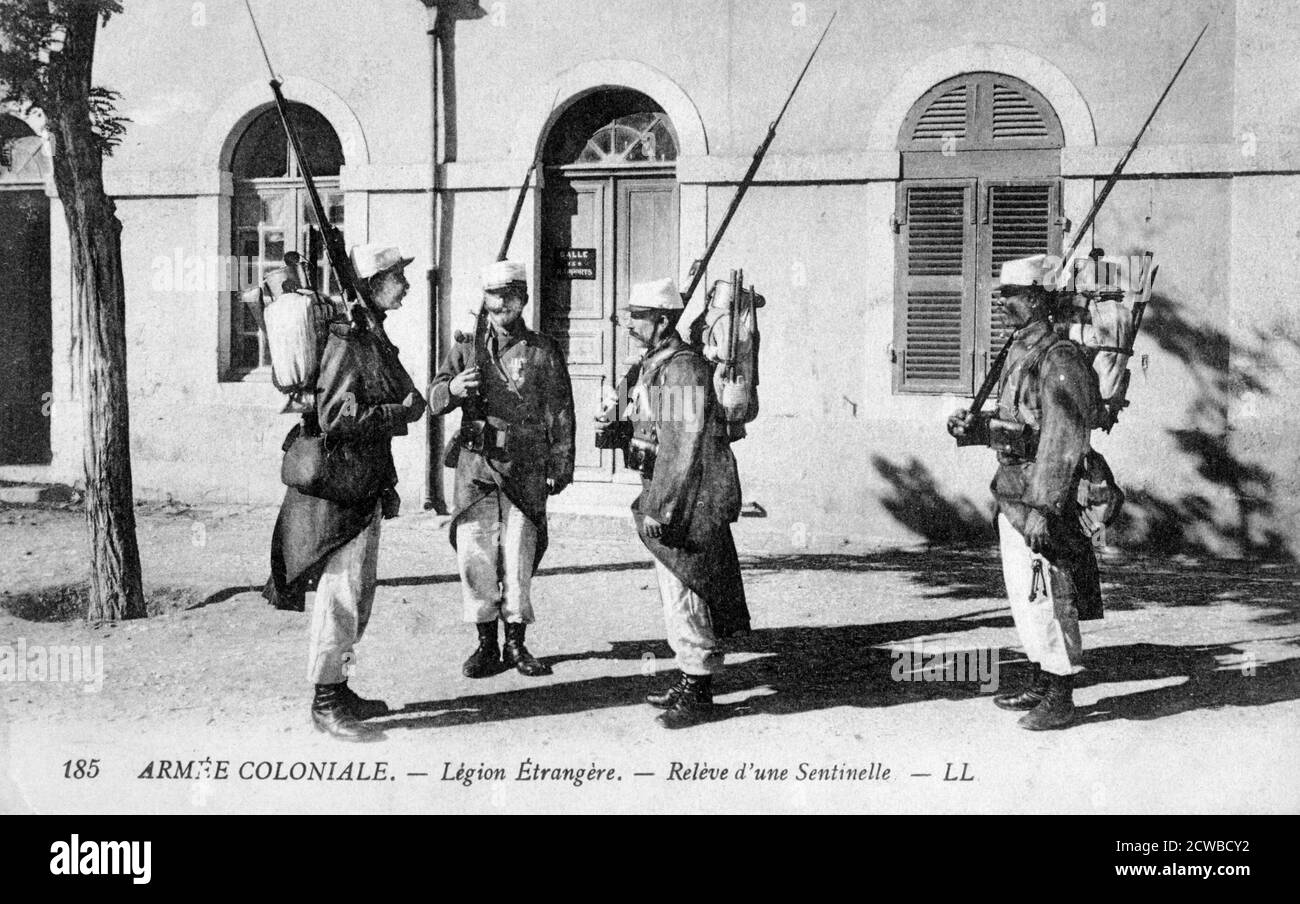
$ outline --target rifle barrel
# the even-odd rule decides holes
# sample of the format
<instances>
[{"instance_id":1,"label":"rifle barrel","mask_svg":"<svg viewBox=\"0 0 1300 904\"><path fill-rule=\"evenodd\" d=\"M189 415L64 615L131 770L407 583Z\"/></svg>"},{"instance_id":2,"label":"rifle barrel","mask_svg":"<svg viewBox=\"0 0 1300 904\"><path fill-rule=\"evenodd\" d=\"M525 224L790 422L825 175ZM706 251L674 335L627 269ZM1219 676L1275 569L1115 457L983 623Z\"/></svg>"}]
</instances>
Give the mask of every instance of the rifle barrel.
<instances>
[{"instance_id":1,"label":"rifle barrel","mask_svg":"<svg viewBox=\"0 0 1300 904\"><path fill-rule=\"evenodd\" d=\"M825 38L838 12L834 10L829 20L799 75L776 118L774 125L779 122L784 115L795 94Z\"/></svg>"},{"instance_id":2,"label":"rifle barrel","mask_svg":"<svg viewBox=\"0 0 1300 904\"><path fill-rule=\"evenodd\" d=\"M346 299L353 300L361 298L360 285L348 257L342 234L329 220L297 132L290 120L287 102L282 91L282 83L276 76L251 5L251 0L244 0L271 77L270 84L281 121L305 186L324 241L326 255L337 282Z\"/></svg>"},{"instance_id":3,"label":"rifle barrel","mask_svg":"<svg viewBox=\"0 0 1300 904\"><path fill-rule=\"evenodd\" d=\"M508 226L498 253L497 260L502 261L507 259L511 242L522 210L532 177L540 162L543 149L538 148L530 166L525 175L516 200ZM554 111L558 98L558 88L550 109ZM548 121L551 116L548 112Z\"/></svg>"},{"instance_id":4,"label":"rifle barrel","mask_svg":"<svg viewBox=\"0 0 1300 904\"><path fill-rule=\"evenodd\" d=\"M514 232L523 207L533 173L536 167L536 160L527 170L520 189L500 248L496 260L503 261L507 259Z\"/></svg>"},{"instance_id":5,"label":"rifle barrel","mask_svg":"<svg viewBox=\"0 0 1300 904\"><path fill-rule=\"evenodd\" d=\"M276 80L276 75L272 66L262 35L251 6L251 0L245 0L246 7L253 25L261 51L272 79Z\"/></svg>"},{"instance_id":6,"label":"rifle barrel","mask_svg":"<svg viewBox=\"0 0 1300 904\"><path fill-rule=\"evenodd\" d=\"M1007 337L1003 346L994 359L986 375L973 400L969 410L973 413L980 412L995 387L1014 339L1014 332Z\"/></svg>"}]
</instances>

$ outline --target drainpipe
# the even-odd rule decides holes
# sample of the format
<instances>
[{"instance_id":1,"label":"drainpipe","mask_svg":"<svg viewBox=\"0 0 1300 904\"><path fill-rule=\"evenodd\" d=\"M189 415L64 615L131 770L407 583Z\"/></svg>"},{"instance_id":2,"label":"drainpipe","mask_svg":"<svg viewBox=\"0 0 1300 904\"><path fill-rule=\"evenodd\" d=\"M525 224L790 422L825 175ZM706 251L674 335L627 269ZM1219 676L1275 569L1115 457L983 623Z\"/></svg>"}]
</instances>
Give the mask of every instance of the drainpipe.
<instances>
[{"instance_id":1,"label":"drainpipe","mask_svg":"<svg viewBox=\"0 0 1300 904\"><path fill-rule=\"evenodd\" d=\"M442 73L440 63L441 3L430 8L432 26L428 32L430 38L432 146L431 151L430 231L428 285L429 308L428 357L430 382L439 369L443 343L441 325L441 267L442 199L440 146L441 142L440 89ZM442 474L443 419L426 413L426 445L424 511L432 510L441 515L450 514L444 495Z\"/></svg>"}]
</instances>

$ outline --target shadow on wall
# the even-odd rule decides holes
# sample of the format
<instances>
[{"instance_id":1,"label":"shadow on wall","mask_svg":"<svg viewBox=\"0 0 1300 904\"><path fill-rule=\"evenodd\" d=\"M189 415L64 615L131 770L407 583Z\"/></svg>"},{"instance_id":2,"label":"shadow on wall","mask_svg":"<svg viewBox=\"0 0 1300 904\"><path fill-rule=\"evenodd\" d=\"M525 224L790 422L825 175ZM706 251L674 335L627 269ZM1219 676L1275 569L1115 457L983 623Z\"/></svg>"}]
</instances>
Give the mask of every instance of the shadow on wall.
<instances>
[{"instance_id":1,"label":"shadow on wall","mask_svg":"<svg viewBox=\"0 0 1300 904\"><path fill-rule=\"evenodd\" d=\"M1295 561L1273 505L1274 473L1261 464L1242 460L1232 449L1228 415L1230 405L1248 392L1264 398L1271 396L1284 375L1278 362L1279 342L1290 352L1300 348L1295 337L1256 330L1249 342L1234 347L1227 333L1215 326L1193 321L1178 302L1156 292L1148 308L1142 334L1181 362L1191 379L1192 396L1178 427L1167 431L1174 449L1189 461L1203 482L1182 492L1160 488L1133 489L1122 472L1115 475L1129 496L1112 533L1112 541L1130 551L1162 554L1237 555L1255 559ZM914 457L901 464L873 455L872 464L891 488L882 503L898 522L933 543L985 542L994 539L991 499L983 508L965 497L948 498L926 466ZM1141 410L1124 412L1116 429L1131 436L1144 428ZM990 477L995 466L990 456L972 456L970 467L987 469ZM1130 362L1133 381L1144 379L1140 354Z\"/></svg>"},{"instance_id":2,"label":"shadow on wall","mask_svg":"<svg viewBox=\"0 0 1300 904\"><path fill-rule=\"evenodd\" d=\"M933 475L923 463L913 457L904 465L898 465L879 455L873 455L872 463L876 470L890 485L891 493L881 504L904 526L933 543L982 543L996 541L996 531L993 525L993 507L991 498L985 507L981 508L965 497L950 499L943 494Z\"/></svg>"},{"instance_id":3,"label":"shadow on wall","mask_svg":"<svg viewBox=\"0 0 1300 904\"><path fill-rule=\"evenodd\" d=\"M1230 406L1248 392L1264 399L1274 394L1282 375L1275 352L1279 342L1293 349L1300 346L1293 336L1271 334L1256 328L1248 342L1233 344L1228 334L1216 326L1192 321L1179 303L1157 292L1152 298L1142 333L1184 364L1195 390L1182 419L1182 426L1168 431L1176 449L1191 461L1198 475L1218 491L1213 498L1196 489L1181 493L1150 489L1132 493L1117 528L1124 544L1150 552L1226 553L1255 558L1294 561L1286 536L1279 531L1273 500L1274 473L1262 465L1241 460L1232 448L1228 414ZM1116 429L1135 429L1141 424L1132 413ZM1140 359L1134 359L1134 379L1141 378Z\"/></svg>"}]
</instances>

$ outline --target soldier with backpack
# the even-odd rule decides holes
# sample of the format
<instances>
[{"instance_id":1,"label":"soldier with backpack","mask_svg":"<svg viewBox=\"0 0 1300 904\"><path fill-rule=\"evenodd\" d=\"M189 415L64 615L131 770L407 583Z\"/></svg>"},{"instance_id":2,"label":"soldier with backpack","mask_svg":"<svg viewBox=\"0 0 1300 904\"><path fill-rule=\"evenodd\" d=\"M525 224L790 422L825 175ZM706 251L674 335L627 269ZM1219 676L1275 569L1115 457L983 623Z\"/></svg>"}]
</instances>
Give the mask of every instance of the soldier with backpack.
<instances>
[{"instance_id":1,"label":"soldier with backpack","mask_svg":"<svg viewBox=\"0 0 1300 904\"><path fill-rule=\"evenodd\" d=\"M712 714L712 678L724 665L718 639L749 630L749 618L739 564L730 526L739 516L741 501L736 461L730 447L729 427L714 388L714 365L678 334L677 324L685 305L671 278L633 286L629 298L629 334L646 352L628 382L635 383L625 447L628 465L642 474L642 492L632 506L639 536L653 556L668 637L681 673L678 681L662 693L647 696L647 702L666 711L659 718L664 727L679 728L707 720Z\"/></svg>"},{"instance_id":2,"label":"soldier with backpack","mask_svg":"<svg viewBox=\"0 0 1300 904\"><path fill-rule=\"evenodd\" d=\"M1015 626L1033 672L1027 689L995 696L994 703L1003 709L1027 711L1018 723L1030 731L1064 727L1075 719L1072 694L1074 676L1083 670L1079 620L1102 617L1099 576L1092 545L1080 526L1079 482L1090 452L1089 439L1100 409L1096 375L1081 347L1056 333L1051 318L1055 294L1046 286L1054 269L1044 254L1005 262L1001 269L1000 307L1014 334L998 386L998 408L986 416L963 409L948 418L948 430L954 437L992 446L1000 463L993 482L1004 577Z\"/></svg>"}]
</instances>

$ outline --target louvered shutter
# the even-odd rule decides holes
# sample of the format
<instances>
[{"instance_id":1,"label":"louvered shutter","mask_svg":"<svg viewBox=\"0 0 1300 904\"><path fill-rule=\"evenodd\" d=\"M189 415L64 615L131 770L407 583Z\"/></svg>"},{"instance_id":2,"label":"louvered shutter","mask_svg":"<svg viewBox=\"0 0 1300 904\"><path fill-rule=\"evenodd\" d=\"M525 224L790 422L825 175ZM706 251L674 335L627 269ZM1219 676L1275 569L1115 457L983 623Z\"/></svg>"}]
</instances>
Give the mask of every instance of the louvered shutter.
<instances>
[{"instance_id":1,"label":"louvered shutter","mask_svg":"<svg viewBox=\"0 0 1300 904\"><path fill-rule=\"evenodd\" d=\"M923 141L929 139L942 140L946 135L957 139L965 139L967 135L967 124L969 116L968 97L971 92L967 85L961 84L945 92L928 105L917 120L911 134L913 141Z\"/></svg>"},{"instance_id":2,"label":"louvered shutter","mask_svg":"<svg viewBox=\"0 0 1300 904\"><path fill-rule=\"evenodd\" d=\"M899 239L897 243L896 285L895 342L895 391L944 393L966 391L970 384L972 363L974 270L974 181L965 180L949 182L906 182L900 185L898 201Z\"/></svg>"},{"instance_id":3,"label":"louvered shutter","mask_svg":"<svg viewBox=\"0 0 1300 904\"><path fill-rule=\"evenodd\" d=\"M998 276L1005 261L1042 253L1059 253L1061 249L1060 188L1058 180L1037 182L981 182L985 206L981 219L980 274L977 296L981 301L981 335L977 341L979 364L976 382L981 382L989 359L1001 348L1009 331L1001 316L994 311L990 300L1000 287Z\"/></svg>"},{"instance_id":4,"label":"louvered shutter","mask_svg":"<svg viewBox=\"0 0 1300 904\"><path fill-rule=\"evenodd\" d=\"M1004 323L993 312L991 299L1003 261L1039 253L1059 253L1061 247L1060 156L1064 138L1058 118L1042 95L1030 86L1000 72L969 72L937 84L916 100L899 133L902 168L896 213L897 231L893 391L972 394L984 377L989 362L1008 334Z\"/></svg>"},{"instance_id":5,"label":"louvered shutter","mask_svg":"<svg viewBox=\"0 0 1300 904\"><path fill-rule=\"evenodd\" d=\"M995 82L992 87L992 131L994 141L1037 138L1046 138L1049 134L1046 122L1030 100L1018 90Z\"/></svg>"}]
</instances>

